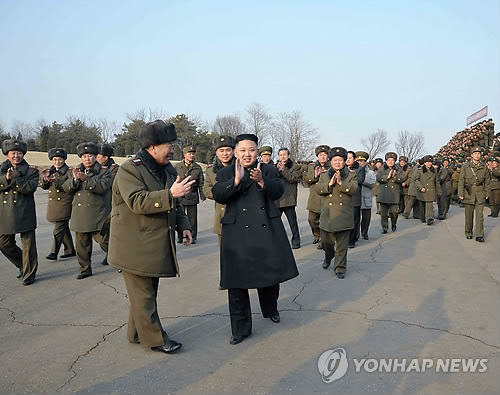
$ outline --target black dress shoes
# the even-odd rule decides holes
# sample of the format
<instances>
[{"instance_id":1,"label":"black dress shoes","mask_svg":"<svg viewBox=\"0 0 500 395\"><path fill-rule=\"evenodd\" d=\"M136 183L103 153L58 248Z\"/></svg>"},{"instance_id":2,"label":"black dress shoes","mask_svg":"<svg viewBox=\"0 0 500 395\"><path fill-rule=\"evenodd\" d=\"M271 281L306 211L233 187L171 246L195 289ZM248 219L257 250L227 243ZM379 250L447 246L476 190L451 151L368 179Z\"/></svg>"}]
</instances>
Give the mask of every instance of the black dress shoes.
<instances>
[{"instance_id":1,"label":"black dress shoes","mask_svg":"<svg viewBox=\"0 0 500 395\"><path fill-rule=\"evenodd\" d=\"M27 286L33 284L35 282L35 278L29 278L23 281L23 285Z\"/></svg>"},{"instance_id":2,"label":"black dress shoes","mask_svg":"<svg viewBox=\"0 0 500 395\"><path fill-rule=\"evenodd\" d=\"M393 232L395 232L397 228L396 225L397 224L392 224L391 228Z\"/></svg>"},{"instance_id":3,"label":"black dress shoes","mask_svg":"<svg viewBox=\"0 0 500 395\"><path fill-rule=\"evenodd\" d=\"M57 255L53 253L50 253L47 257L46 255L46 259L49 260L57 260Z\"/></svg>"},{"instance_id":4,"label":"black dress shoes","mask_svg":"<svg viewBox=\"0 0 500 395\"><path fill-rule=\"evenodd\" d=\"M470 240L471 238L472 240L472 236L466 236L466 238Z\"/></svg>"},{"instance_id":5,"label":"black dress shoes","mask_svg":"<svg viewBox=\"0 0 500 395\"><path fill-rule=\"evenodd\" d=\"M105 266L110 264L108 264L107 256L106 256L101 263L101 265Z\"/></svg>"},{"instance_id":6,"label":"black dress shoes","mask_svg":"<svg viewBox=\"0 0 500 395\"><path fill-rule=\"evenodd\" d=\"M345 273L338 272L337 274L336 272L336 277L340 279L346 278L345 277Z\"/></svg>"},{"instance_id":7,"label":"black dress shoes","mask_svg":"<svg viewBox=\"0 0 500 395\"><path fill-rule=\"evenodd\" d=\"M348 248L355 248L355 244L353 243L349 243L348 246Z\"/></svg>"},{"instance_id":8,"label":"black dress shoes","mask_svg":"<svg viewBox=\"0 0 500 395\"><path fill-rule=\"evenodd\" d=\"M67 258L76 256L76 253L70 253L68 254L64 254L59 257L61 258Z\"/></svg>"},{"instance_id":9,"label":"black dress shoes","mask_svg":"<svg viewBox=\"0 0 500 395\"><path fill-rule=\"evenodd\" d=\"M275 323L279 323L280 321L280 316L278 311L277 313L276 313L272 315L271 314L270 320Z\"/></svg>"},{"instance_id":10,"label":"black dress shoes","mask_svg":"<svg viewBox=\"0 0 500 395\"><path fill-rule=\"evenodd\" d=\"M476 239L475 240L479 242L484 242L485 241L484 237L476 237Z\"/></svg>"},{"instance_id":11,"label":"black dress shoes","mask_svg":"<svg viewBox=\"0 0 500 395\"><path fill-rule=\"evenodd\" d=\"M319 241L319 239L314 239L313 241L313 245L318 243Z\"/></svg>"},{"instance_id":12,"label":"black dress shoes","mask_svg":"<svg viewBox=\"0 0 500 395\"><path fill-rule=\"evenodd\" d=\"M325 269L329 269L327 268L331 265L331 261L329 262L328 262L325 260L324 259L322 267Z\"/></svg>"},{"instance_id":13,"label":"black dress shoes","mask_svg":"<svg viewBox=\"0 0 500 395\"><path fill-rule=\"evenodd\" d=\"M177 239L177 243L180 244L184 243L183 242L183 239Z\"/></svg>"},{"instance_id":14,"label":"black dress shoes","mask_svg":"<svg viewBox=\"0 0 500 395\"><path fill-rule=\"evenodd\" d=\"M434 220L432 219L428 219L427 221L427 225L432 225L434 222Z\"/></svg>"},{"instance_id":15,"label":"black dress shoes","mask_svg":"<svg viewBox=\"0 0 500 395\"><path fill-rule=\"evenodd\" d=\"M300 244L296 245L294 245L293 244L292 249L299 249L300 248Z\"/></svg>"},{"instance_id":16,"label":"black dress shoes","mask_svg":"<svg viewBox=\"0 0 500 395\"><path fill-rule=\"evenodd\" d=\"M388 233L387 232L387 229L382 229L381 233L384 234Z\"/></svg>"},{"instance_id":17,"label":"black dress shoes","mask_svg":"<svg viewBox=\"0 0 500 395\"><path fill-rule=\"evenodd\" d=\"M171 354L177 352L182 346L182 344L173 340L169 340L167 343L161 346L154 347L150 348L154 351L162 352L164 353Z\"/></svg>"},{"instance_id":18,"label":"black dress shoes","mask_svg":"<svg viewBox=\"0 0 500 395\"><path fill-rule=\"evenodd\" d=\"M367 234L366 234L362 235L362 236L364 240L368 240L369 238Z\"/></svg>"},{"instance_id":19,"label":"black dress shoes","mask_svg":"<svg viewBox=\"0 0 500 395\"><path fill-rule=\"evenodd\" d=\"M81 274L77 275L76 279L80 280L92 276L92 271L86 271L88 272L79 273Z\"/></svg>"},{"instance_id":20,"label":"black dress shoes","mask_svg":"<svg viewBox=\"0 0 500 395\"><path fill-rule=\"evenodd\" d=\"M230 344L235 345L240 343L249 335L239 335L237 336L231 336L230 340Z\"/></svg>"},{"instance_id":21,"label":"black dress shoes","mask_svg":"<svg viewBox=\"0 0 500 395\"><path fill-rule=\"evenodd\" d=\"M16 277L17 279L21 279L23 275L22 269L21 271L19 268L19 272Z\"/></svg>"}]
</instances>

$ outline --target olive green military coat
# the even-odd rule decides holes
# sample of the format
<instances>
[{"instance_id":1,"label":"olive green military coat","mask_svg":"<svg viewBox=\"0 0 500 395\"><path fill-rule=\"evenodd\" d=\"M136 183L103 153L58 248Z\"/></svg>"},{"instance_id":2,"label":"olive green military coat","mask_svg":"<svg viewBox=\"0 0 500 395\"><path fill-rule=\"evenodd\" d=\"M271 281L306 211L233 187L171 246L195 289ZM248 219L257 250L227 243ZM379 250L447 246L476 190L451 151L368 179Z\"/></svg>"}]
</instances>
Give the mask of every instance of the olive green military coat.
<instances>
[{"instance_id":1,"label":"olive green military coat","mask_svg":"<svg viewBox=\"0 0 500 395\"><path fill-rule=\"evenodd\" d=\"M74 195L72 206L72 213L70 223L70 229L75 232L83 232L81 233L100 231L105 220L109 213L109 208L105 198L107 191L112 187L112 176L109 170L103 169L99 163L95 162L93 166L85 171L83 164L79 165L80 171L86 172L88 177L85 182L79 181L75 182L72 176L63 184L64 191Z\"/></svg>"},{"instance_id":2,"label":"olive green military coat","mask_svg":"<svg viewBox=\"0 0 500 395\"><path fill-rule=\"evenodd\" d=\"M32 167L24 160L15 168L12 180L6 180L7 171L11 166L10 161L6 160L1 164L0 169L0 234L13 234L31 231L37 228L34 194L38 186L39 180L39 171L34 167Z\"/></svg>"},{"instance_id":3,"label":"olive green military coat","mask_svg":"<svg viewBox=\"0 0 500 395\"><path fill-rule=\"evenodd\" d=\"M42 189L47 190L49 195L46 215L47 221L54 223L60 221L69 220L71 216L73 196L73 194L64 191L63 186L68 179L73 177L72 172L68 165L64 164L58 171L53 165L50 169L50 175L55 177L55 181L52 182L44 180L43 177L40 177L40 185Z\"/></svg>"},{"instance_id":4,"label":"olive green military coat","mask_svg":"<svg viewBox=\"0 0 500 395\"><path fill-rule=\"evenodd\" d=\"M500 167L497 167L497 168L490 170L490 190L499 190L500 188Z\"/></svg>"},{"instance_id":5,"label":"olive green military coat","mask_svg":"<svg viewBox=\"0 0 500 395\"><path fill-rule=\"evenodd\" d=\"M390 169L385 163L377 172L377 181L379 184L379 190L377 196L377 202L379 203L395 205L395 204L399 204L401 191L401 185L406 179L404 174L401 169L397 169L396 174L389 179L387 178L389 174Z\"/></svg>"},{"instance_id":6,"label":"olive green military coat","mask_svg":"<svg viewBox=\"0 0 500 395\"><path fill-rule=\"evenodd\" d=\"M421 201L432 202L435 200L437 195L441 193L441 189L438 175L438 171L433 167L427 170L426 166L422 166L416 173L414 180L415 185L417 190L417 199ZM426 188L424 192L421 191L422 188Z\"/></svg>"},{"instance_id":7,"label":"olive green military coat","mask_svg":"<svg viewBox=\"0 0 500 395\"><path fill-rule=\"evenodd\" d=\"M464 196L463 203L468 204L484 203L485 199L490 197L490 173L485 163L481 161L476 165L471 161L464 163L461 169L458 187L458 196ZM470 184L470 194L467 190Z\"/></svg>"},{"instance_id":8,"label":"olive green military coat","mask_svg":"<svg viewBox=\"0 0 500 395\"><path fill-rule=\"evenodd\" d=\"M444 197L448 196L452 194L452 184L451 177L454 171L450 169L443 166L439 170L438 176L441 187L441 195Z\"/></svg>"},{"instance_id":9,"label":"olive green military coat","mask_svg":"<svg viewBox=\"0 0 500 395\"><path fill-rule=\"evenodd\" d=\"M303 183L310 188L309 196L306 209L310 211L316 213L321 213L321 196L310 187L315 184L319 181L319 177L315 178L315 167L320 166L326 173L330 167L330 162L328 162L322 167L318 161L315 162L310 164L309 163L307 172L303 176Z\"/></svg>"},{"instance_id":10,"label":"olive green military coat","mask_svg":"<svg viewBox=\"0 0 500 395\"><path fill-rule=\"evenodd\" d=\"M113 182L116 176L120 166L117 164L115 162L111 157L102 168L106 170L106 168L110 172L112 176L112 180L111 184L113 184ZM112 190L111 188L106 192L105 197L106 205L107 205L106 209L109 213L108 216L111 212L112 198Z\"/></svg>"},{"instance_id":11,"label":"olive green military coat","mask_svg":"<svg viewBox=\"0 0 500 395\"><path fill-rule=\"evenodd\" d=\"M342 184L340 185L337 183L332 187L328 185L333 175L333 170L331 169L327 172L321 174L318 182L310 187L318 194L322 197L319 228L328 232L337 232L354 229L352 196L358 191L358 185L355 172L350 170L345 166L341 171L341 176Z\"/></svg>"},{"instance_id":12,"label":"olive green military coat","mask_svg":"<svg viewBox=\"0 0 500 395\"><path fill-rule=\"evenodd\" d=\"M408 174L408 177L405 183L408 184L408 196L418 197L417 196L417 188L415 182L415 178L416 174L419 169L419 168L415 166L410 169L410 170Z\"/></svg>"},{"instance_id":13,"label":"olive green military coat","mask_svg":"<svg viewBox=\"0 0 500 395\"><path fill-rule=\"evenodd\" d=\"M203 188L203 193L207 199L214 200L212 189L216 182L216 174L213 164L207 167L205 174L205 180ZM222 231L222 227L221 220L224 215L225 211L225 205L215 202L215 208L213 228L213 233L220 235Z\"/></svg>"},{"instance_id":14,"label":"olive green military coat","mask_svg":"<svg viewBox=\"0 0 500 395\"><path fill-rule=\"evenodd\" d=\"M279 171L280 177L283 183L284 187L284 192L277 204L280 208L286 207L297 206L298 183L300 182L302 174L302 167L294 162L292 160L288 159L284 169L281 171Z\"/></svg>"},{"instance_id":15,"label":"olive green military coat","mask_svg":"<svg viewBox=\"0 0 500 395\"><path fill-rule=\"evenodd\" d=\"M162 167L154 166L152 158L141 155L142 149L136 157L128 160L122 164L113 184L113 196L108 261L111 266L140 276L151 277L174 277L179 274L179 267L177 262L175 242L176 230L180 232L190 229L190 224L178 200L173 198L170 189L176 178L176 172L172 164Z\"/></svg>"},{"instance_id":16,"label":"olive green military coat","mask_svg":"<svg viewBox=\"0 0 500 395\"><path fill-rule=\"evenodd\" d=\"M190 165L187 165L184 160L179 161L181 162L176 163L175 168L181 180L185 179L186 177L191 176L191 180L195 180L196 182L192 184L190 192L183 197L179 199L180 203L185 206L190 205L195 205L199 204L200 199L205 200L206 198L203 191L204 179L203 171L201 167L198 163L194 162Z\"/></svg>"}]
</instances>

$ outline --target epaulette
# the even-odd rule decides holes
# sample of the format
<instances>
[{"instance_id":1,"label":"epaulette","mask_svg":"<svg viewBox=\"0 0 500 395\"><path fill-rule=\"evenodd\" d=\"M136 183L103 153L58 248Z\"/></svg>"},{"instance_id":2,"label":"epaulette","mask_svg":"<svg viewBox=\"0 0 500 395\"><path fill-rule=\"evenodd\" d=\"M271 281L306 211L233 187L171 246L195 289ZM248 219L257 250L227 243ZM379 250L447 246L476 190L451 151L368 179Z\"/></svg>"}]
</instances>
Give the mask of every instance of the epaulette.
<instances>
[{"instance_id":1,"label":"epaulette","mask_svg":"<svg viewBox=\"0 0 500 395\"><path fill-rule=\"evenodd\" d=\"M110 166L113 167L119 166L115 163L114 163Z\"/></svg>"},{"instance_id":2,"label":"epaulette","mask_svg":"<svg viewBox=\"0 0 500 395\"><path fill-rule=\"evenodd\" d=\"M109 167L107 166L101 166L102 169L106 169Z\"/></svg>"},{"instance_id":3,"label":"epaulette","mask_svg":"<svg viewBox=\"0 0 500 395\"><path fill-rule=\"evenodd\" d=\"M38 170L38 167L33 165L29 165L29 169L30 168L34 170Z\"/></svg>"},{"instance_id":4,"label":"epaulette","mask_svg":"<svg viewBox=\"0 0 500 395\"><path fill-rule=\"evenodd\" d=\"M132 158L131 160L134 164L134 165L138 166L143 164L142 160L139 158Z\"/></svg>"},{"instance_id":5,"label":"epaulette","mask_svg":"<svg viewBox=\"0 0 500 395\"><path fill-rule=\"evenodd\" d=\"M352 173L356 173L354 170L350 169L349 172Z\"/></svg>"},{"instance_id":6,"label":"epaulette","mask_svg":"<svg viewBox=\"0 0 500 395\"><path fill-rule=\"evenodd\" d=\"M213 167L213 164L211 164L206 167L207 169Z\"/></svg>"}]
</instances>

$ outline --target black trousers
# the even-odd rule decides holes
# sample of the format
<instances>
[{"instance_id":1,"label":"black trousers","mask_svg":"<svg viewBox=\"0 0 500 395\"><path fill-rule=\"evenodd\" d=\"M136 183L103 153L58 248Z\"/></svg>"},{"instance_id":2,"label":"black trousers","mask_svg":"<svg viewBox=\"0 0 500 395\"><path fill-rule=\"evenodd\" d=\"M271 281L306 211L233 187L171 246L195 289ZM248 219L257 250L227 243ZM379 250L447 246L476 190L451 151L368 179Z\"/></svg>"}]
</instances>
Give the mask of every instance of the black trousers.
<instances>
[{"instance_id":1,"label":"black trousers","mask_svg":"<svg viewBox=\"0 0 500 395\"><path fill-rule=\"evenodd\" d=\"M297 219L295 208L295 206L290 206L288 207L284 207L280 208L280 210L281 214L285 213L286 216L292 233L292 239L291 241L292 247L299 247L300 245L300 237Z\"/></svg>"},{"instance_id":2,"label":"black trousers","mask_svg":"<svg viewBox=\"0 0 500 395\"><path fill-rule=\"evenodd\" d=\"M251 309L248 289L230 288L232 289L228 289L228 296L232 336L247 336L251 334L252 330L252 324ZM280 287L278 284L269 287L261 288L257 288L260 307L264 318L268 318L278 312L277 305Z\"/></svg>"},{"instance_id":3,"label":"black trousers","mask_svg":"<svg viewBox=\"0 0 500 395\"><path fill-rule=\"evenodd\" d=\"M354 228L350 231L349 244L349 245L353 245L359 240L360 236L360 231L361 211L361 207L353 207L353 212Z\"/></svg>"},{"instance_id":4,"label":"black trousers","mask_svg":"<svg viewBox=\"0 0 500 395\"><path fill-rule=\"evenodd\" d=\"M369 209L361 209L361 234L365 236L368 236L368 232L371 220L371 208Z\"/></svg>"},{"instance_id":5,"label":"black trousers","mask_svg":"<svg viewBox=\"0 0 500 395\"><path fill-rule=\"evenodd\" d=\"M451 197L451 195L446 195L448 196L438 196L437 198L438 212L438 217L439 219L446 218L449 209Z\"/></svg>"}]
</instances>

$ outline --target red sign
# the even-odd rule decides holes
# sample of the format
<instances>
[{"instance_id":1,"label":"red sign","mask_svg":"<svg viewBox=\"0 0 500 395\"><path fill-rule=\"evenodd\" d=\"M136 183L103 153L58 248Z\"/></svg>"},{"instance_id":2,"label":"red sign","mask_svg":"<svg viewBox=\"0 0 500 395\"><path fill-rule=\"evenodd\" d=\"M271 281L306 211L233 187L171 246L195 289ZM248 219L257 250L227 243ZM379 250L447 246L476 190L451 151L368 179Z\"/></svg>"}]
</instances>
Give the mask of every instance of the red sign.
<instances>
[{"instance_id":1,"label":"red sign","mask_svg":"<svg viewBox=\"0 0 500 395\"><path fill-rule=\"evenodd\" d=\"M488 115L488 106L485 106L485 107L473 114L468 117L466 122L466 126L467 126L476 121Z\"/></svg>"}]
</instances>

